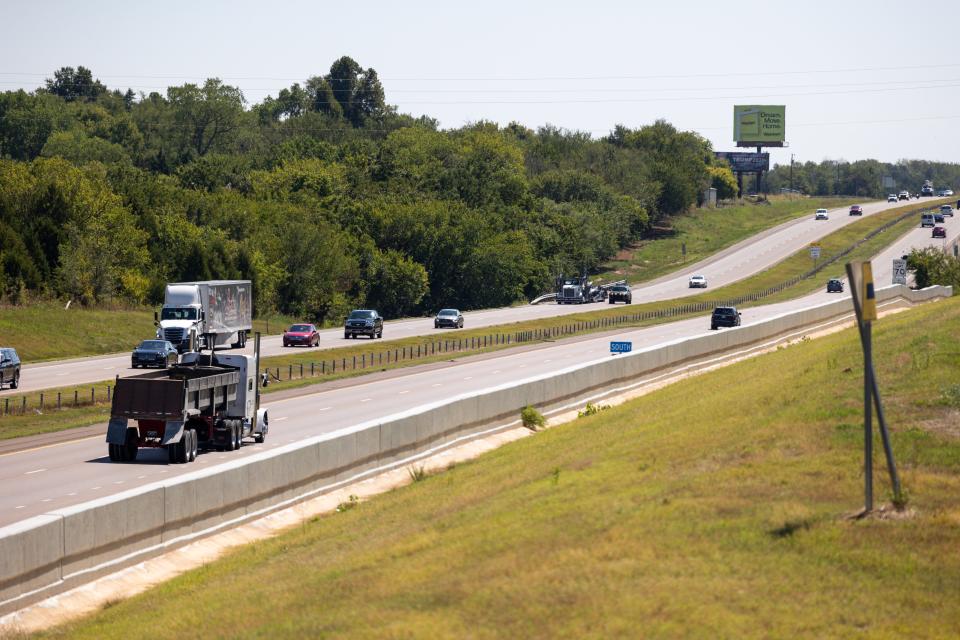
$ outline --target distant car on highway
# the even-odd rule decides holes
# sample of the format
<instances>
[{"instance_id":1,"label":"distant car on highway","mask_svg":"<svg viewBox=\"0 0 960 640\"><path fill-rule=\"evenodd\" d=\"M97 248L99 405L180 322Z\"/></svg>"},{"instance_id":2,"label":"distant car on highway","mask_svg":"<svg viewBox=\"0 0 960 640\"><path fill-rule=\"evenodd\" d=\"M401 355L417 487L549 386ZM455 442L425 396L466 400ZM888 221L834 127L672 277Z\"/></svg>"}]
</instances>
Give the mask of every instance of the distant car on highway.
<instances>
[{"instance_id":1,"label":"distant car on highway","mask_svg":"<svg viewBox=\"0 0 960 640\"><path fill-rule=\"evenodd\" d=\"M344 325L345 339L354 338L358 335L368 335L371 339L382 338L383 326L383 320L376 310L359 309L352 311L346 320Z\"/></svg>"},{"instance_id":2,"label":"distant car on highway","mask_svg":"<svg viewBox=\"0 0 960 640\"><path fill-rule=\"evenodd\" d=\"M627 304L632 304L632 291L628 285L616 285L609 288L607 296L609 304L613 304L616 302L623 302Z\"/></svg>"},{"instance_id":3,"label":"distant car on highway","mask_svg":"<svg viewBox=\"0 0 960 640\"><path fill-rule=\"evenodd\" d=\"M950 189L943 189L938 192L938 196L941 197L946 197L951 196L955 193Z\"/></svg>"},{"instance_id":4,"label":"distant car on highway","mask_svg":"<svg viewBox=\"0 0 960 640\"><path fill-rule=\"evenodd\" d=\"M690 277L688 283L688 288L707 288L708 284L705 276L698 274Z\"/></svg>"},{"instance_id":5,"label":"distant car on highway","mask_svg":"<svg viewBox=\"0 0 960 640\"><path fill-rule=\"evenodd\" d=\"M829 218L827 209L820 208L816 210L815 215L815 220L828 220Z\"/></svg>"},{"instance_id":6,"label":"distant car on highway","mask_svg":"<svg viewBox=\"0 0 960 640\"><path fill-rule=\"evenodd\" d=\"M946 238L946 231L945 227L939 226L935 226L932 231L932 238Z\"/></svg>"},{"instance_id":7,"label":"distant car on highway","mask_svg":"<svg viewBox=\"0 0 960 640\"><path fill-rule=\"evenodd\" d=\"M132 368L144 367L151 367L166 368L179 362L179 354L175 346L170 341L162 340L153 339L142 341L133 351L131 357L131 364Z\"/></svg>"},{"instance_id":8,"label":"distant car on highway","mask_svg":"<svg viewBox=\"0 0 960 640\"><path fill-rule=\"evenodd\" d=\"M844 292L844 282L839 279L833 278L828 281L827 286L827 293L836 292Z\"/></svg>"},{"instance_id":9,"label":"distant car on highway","mask_svg":"<svg viewBox=\"0 0 960 640\"><path fill-rule=\"evenodd\" d=\"M21 362L15 348L0 348L0 389L5 383L11 389L16 389L19 385L21 366Z\"/></svg>"},{"instance_id":10,"label":"distant car on highway","mask_svg":"<svg viewBox=\"0 0 960 640\"><path fill-rule=\"evenodd\" d=\"M939 212L936 212L932 215L934 215L934 222L938 224L944 224L945 220L943 214Z\"/></svg>"},{"instance_id":11,"label":"distant car on highway","mask_svg":"<svg viewBox=\"0 0 960 640\"><path fill-rule=\"evenodd\" d=\"M952 206L948 204L940 206L940 215L952 217L954 216L954 210Z\"/></svg>"},{"instance_id":12,"label":"distant car on highway","mask_svg":"<svg viewBox=\"0 0 960 640\"><path fill-rule=\"evenodd\" d=\"M740 326L741 322L741 313L734 307L716 307L713 311L711 318L711 330L715 330L719 327L733 327Z\"/></svg>"},{"instance_id":13,"label":"distant car on highway","mask_svg":"<svg viewBox=\"0 0 960 640\"><path fill-rule=\"evenodd\" d=\"M898 200L909 200L910 196L909 192L905 190L898 193Z\"/></svg>"},{"instance_id":14,"label":"distant car on highway","mask_svg":"<svg viewBox=\"0 0 960 640\"><path fill-rule=\"evenodd\" d=\"M932 227L936 224L933 213L923 213L921 216L921 228L926 227Z\"/></svg>"},{"instance_id":15,"label":"distant car on highway","mask_svg":"<svg viewBox=\"0 0 960 640\"><path fill-rule=\"evenodd\" d=\"M863 214L862 205L852 205L849 211L849 215L854 216L852 215L860 216Z\"/></svg>"},{"instance_id":16,"label":"distant car on highway","mask_svg":"<svg viewBox=\"0 0 960 640\"><path fill-rule=\"evenodd\" d=\"M315 325L311 324L295 324L290 326L284 333L282 337L283 347L288 347L298 345L303 345L311 347L319 346L319 332Z\"/></svg>"},{"instance_id":17,"label":"distant car on highway","mask_svg":"<svg viewBox=\"0 0 960 640\"><path fill-rule=\"evenodd\" d=\"M436 316L434 322L435 328L449 327L458 328L456 329L463 328L464 324L464 319L462 314L456 309L441 309Z\"/></svg>"},{"instance_id":18,"label":"distant car on highway","mask_svg":"<svg viewBox=\"0 0 960 640\"><path fill-rule=\"evenodd\" d=\"M898 198L896 194L889 194L887 197L887 202L897 202Z\"/></svg>"}]
</instances>

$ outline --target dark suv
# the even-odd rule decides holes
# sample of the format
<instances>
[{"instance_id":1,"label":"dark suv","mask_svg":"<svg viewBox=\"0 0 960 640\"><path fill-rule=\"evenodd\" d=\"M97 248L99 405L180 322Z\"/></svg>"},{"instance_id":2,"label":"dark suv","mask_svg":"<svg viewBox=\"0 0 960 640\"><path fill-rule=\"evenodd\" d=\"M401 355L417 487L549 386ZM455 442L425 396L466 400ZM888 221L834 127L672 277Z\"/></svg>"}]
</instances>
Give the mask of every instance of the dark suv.
<instances>
[{"instance_id":1,"label":"dark suv","mask_svg":"<svg viewBox=\"0 0 960 640\"><path fill-rule=\"evenodd\" d=\"M627 285L615 285L608 290L608 299L609 305L619 301L628 304L632 304L632 291Z\"/></svg>"},{"instance_id":2,"label":"dark suv","mask_svg":"<svg viewBox=\"0 0 960 640\"><path fill-rule=\"evenodd\" d=\"M719 327L733 327L740 326L741 322L741 314L733 307L716 307L713 311L711 319L711 330L715 330Z\"/></svg>"},{"instance_id":3,"label":"dark suv","mask_svg":"<svg viewBox=\"0 0 960 640\"><path fill-rule=\"evenodd\" d=\"M354 338L358 335L369 335L371 339L382 338L383 324L383 320L376 310L361 310L353 310L345 321L345 339Z\"/></svg>"},{"instance_id":4,"label":"dark suv","mask_svg":"<svg viewBox=\"0 0 960 640\"><path fill-rule=\"evenodd\" d=\"M15 349L11 348L0 348L0 389L4 384L8 384L10 389L16 389L19 385L21 362Z\"/></svg>"}]
</instances>

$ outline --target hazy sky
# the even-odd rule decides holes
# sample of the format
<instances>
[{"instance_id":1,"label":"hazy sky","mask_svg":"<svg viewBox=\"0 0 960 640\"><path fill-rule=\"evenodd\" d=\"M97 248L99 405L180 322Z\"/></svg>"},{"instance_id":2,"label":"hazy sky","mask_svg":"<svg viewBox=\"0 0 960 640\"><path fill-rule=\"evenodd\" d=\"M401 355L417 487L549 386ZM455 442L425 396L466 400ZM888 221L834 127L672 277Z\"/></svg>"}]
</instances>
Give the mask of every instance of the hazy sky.
<instances>
[{"instance_id":1,"label":"hazy sky","mask_svg":"<svg viewBox=\"0 0 960 640\"><path fill-rule=\"evenodd\" d=\"M801 161L914 158L960 162L960 2L953 0L894 2L885 0L784 2L777 0L638 2L616 1L428 1L300 2L86 0L73 2L2 0L4 29L0 44L0 87L35 89L60 66L87 66L109 87L147 92L215 76L241 88L250 105L308 76L325 74L334 60L345 54L379 73L389 102L402 112L435 116L446 129L477 120L516 121L533 128L547 124L603 136L619 123L634 128L662 117L681 129L698 131L719 150L732 150L733 104L785 104L788 149L771 151L773 162Z\"/></svg>"}]
</instances>

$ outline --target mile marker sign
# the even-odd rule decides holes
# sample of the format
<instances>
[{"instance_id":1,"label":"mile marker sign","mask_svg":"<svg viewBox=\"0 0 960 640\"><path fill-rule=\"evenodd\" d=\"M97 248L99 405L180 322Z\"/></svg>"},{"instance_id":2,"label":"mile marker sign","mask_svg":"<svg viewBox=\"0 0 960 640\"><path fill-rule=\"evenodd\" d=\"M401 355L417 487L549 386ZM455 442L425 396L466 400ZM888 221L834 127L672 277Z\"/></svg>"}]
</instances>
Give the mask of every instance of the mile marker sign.
<instances>
[{"instance_id":1,"label":"mile marker sign","mask_svg":"<svg viewBox=\"0 0 960 640\"><path fill-rule=\"evenodd\" d=\"M811 258L815 260L819 259L821 251L821 246L817 243L810 243L809 247Z\"/></svg>"}]
</instances>

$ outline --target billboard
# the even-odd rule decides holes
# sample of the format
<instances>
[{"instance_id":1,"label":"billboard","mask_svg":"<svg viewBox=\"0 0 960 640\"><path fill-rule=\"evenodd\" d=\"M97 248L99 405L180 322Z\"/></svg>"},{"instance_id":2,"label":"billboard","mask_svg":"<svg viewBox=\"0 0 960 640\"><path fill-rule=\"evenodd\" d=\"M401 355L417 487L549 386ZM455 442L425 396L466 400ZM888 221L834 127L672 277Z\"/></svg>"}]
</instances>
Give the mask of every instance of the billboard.
<instances>
[{"instance_id":1,"label":"billboard","mask_svg":"<svg viewBox=\"0 0 960 640\"><path fill-rule=\"evenodd\" d=\"M764 172L769 171L769 153L737 152L715 152L715 158L726 160L733 172L755 173L762 171Z\"/></svg>"},{"instance_id":2,"label":"billboard","mask_svg":"<svg viewBox=\"0 0 960 640\"><path fill-rule=\"evenodd\" d=\"M785 105L734 105L734 141L743 146L761 145L776 146L782 146L785 139Z\"/></svg>"}]
</instances>

